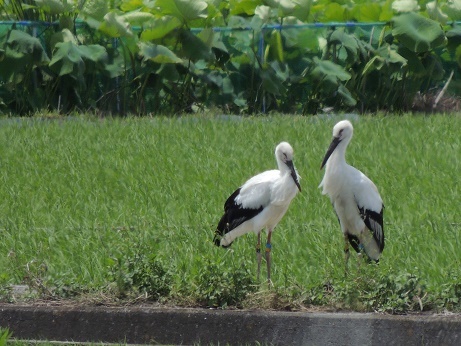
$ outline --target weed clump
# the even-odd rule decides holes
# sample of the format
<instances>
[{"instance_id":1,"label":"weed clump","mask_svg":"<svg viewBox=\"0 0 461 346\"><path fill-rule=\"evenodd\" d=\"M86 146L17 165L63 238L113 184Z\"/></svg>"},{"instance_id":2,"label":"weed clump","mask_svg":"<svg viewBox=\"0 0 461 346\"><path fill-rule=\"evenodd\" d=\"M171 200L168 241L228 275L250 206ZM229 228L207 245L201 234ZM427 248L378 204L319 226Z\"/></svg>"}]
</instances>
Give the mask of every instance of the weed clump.
<instances>
[{"instance_id":1,"label":"weed clump","mask_svg":"<svg viewBox=\"0 0 461 346\"><path fill-rule=\"evenodd\" d=\"M257 288L249 271L244 263L237 265L230 265L224 262L213 262L209 259L202 267L197 279L197 300L202 302L204 305L224 308L228 306L232 306L241 307L242 303L248 294L254 292Z\"/></svg>"},{"instance_id":2,"label":"weed clump","mask_svg":"<svg viewBox=\"0 0 461 346\"><path fill-rule=\"evenodd\" d=\"M308 305L327 306L343 309L361 311L376 311L397 314L405 313L411 311L422 311L428 309L430 305L428 299L426 287L422 282L421 278L415 274L406 272L397 274L386 272L373 276L359 276L352 279L347 277L342 279L331 280L321 286L315 287L311 287L304 296L304 304Z\"/></svg>"},{"instance_id":3,"label":"weed clump","mask_svg":"<svg viewBox=\"0 0 461 346\"><path fill-rule=\"evenodd\" d=\"M461 286L460 279L457 275L453 275L446 281L449 281L436 288L439 292L437 292L436 297L433 302L435 307L440 310L457 311L461 311Z\"/></svg>"},{"instance_id":4,"label":"weed clump","mask_svg":"<svg viewBox=\"0 0 461 346\"><path fill-rule=\"evenodd\" d=\"M125 258L118 259L111 269L111 276L114 283L115 281L120 297L122 298L126 297L130 291L134 291L147 294L149 300L158 301L160 298L169 296L172 280L171 275L164 266L161 261L157 259L155 255L146 253L139 251Z\"/></svg>"}]
</instances>

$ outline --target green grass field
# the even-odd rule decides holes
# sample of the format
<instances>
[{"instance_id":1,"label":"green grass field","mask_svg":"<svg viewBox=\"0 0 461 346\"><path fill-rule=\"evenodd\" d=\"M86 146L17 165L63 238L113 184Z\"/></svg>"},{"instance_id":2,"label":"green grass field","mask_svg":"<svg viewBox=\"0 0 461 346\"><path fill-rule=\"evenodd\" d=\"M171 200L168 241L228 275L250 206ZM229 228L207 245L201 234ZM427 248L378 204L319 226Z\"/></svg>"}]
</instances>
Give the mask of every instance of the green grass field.
<instances>
[{"instance_id":1,"label":"green grass field","mask_svg":"<svg viewBox=\"0 0 461 346\"><path fill-rule=\"evenodd\" d=\"M375 182L383 198L386 245L379 265L358 265L355 253L350 257L348 277L344 275L343 240L338 222L328 199L318 188L324 172L318 168L330 142L333 125L342 118L279 116L249 118L205 115L174 118L99 119L84 117L64 119L0 119L0 235L0 296L5 300L15 300L7 286L24 282L34 289L34 297L58 298L91 296L97 300L131 299L146 291L146 297L176 304L296 308L313 305L360 310L402 311L424 309L460 310L461 293L461 227L459 189L461 117L444 115L420 116L356 117L352 119L355 133L347 153L348 162L361 170ZM295 151L295 164L301 176L302 192L294 200L273 235L272 270L273 287L269 292L266 284L256 285L255 235L251 234L238 239L229 251L212 245L213 232L222 213L224 200L244 181L259 172L276 167L273 149L282 140L290 141Z\"/></svg>"}]
</instances>

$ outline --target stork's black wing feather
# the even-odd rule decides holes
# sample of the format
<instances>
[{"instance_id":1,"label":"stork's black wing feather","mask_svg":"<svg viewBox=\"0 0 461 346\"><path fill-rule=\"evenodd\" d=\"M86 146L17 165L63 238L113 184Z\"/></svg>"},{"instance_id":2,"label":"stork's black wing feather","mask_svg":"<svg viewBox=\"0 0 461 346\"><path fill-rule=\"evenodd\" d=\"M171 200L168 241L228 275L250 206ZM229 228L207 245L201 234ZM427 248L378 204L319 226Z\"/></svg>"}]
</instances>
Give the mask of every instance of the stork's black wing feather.
<instances>
[{"instance_id":1,"label":"stork's black wing feather","mask_svg":"<svg viewBox=\"0 0 461 346\"><path fill-rule=\"evenodd\" d=\"M359 211L361 216L364 221L367 228L371 230L373 234L373 237L378 245L380 252L382 252L384 248L385 244L384 232L383 225L383 215L384 205L379 213L374 211L359 207Z\"/></svg>"},{"instance_id":2,"label":"stork's black wing feather","mask_svg":"<svg viewBox=\"0 0 461 346\"><path fill-rule=\"evenodd\" d=\"M220 220L217 227L213 241L214 241L215 245L220 246L220 238L240 225L246 221L251 219L261 212L264 209L262 205L258 208L243 208L241 204L236 203L235 199L240 194L240 187L227 199L224 205L224 214Z\"/></svg>"}]
</instances>

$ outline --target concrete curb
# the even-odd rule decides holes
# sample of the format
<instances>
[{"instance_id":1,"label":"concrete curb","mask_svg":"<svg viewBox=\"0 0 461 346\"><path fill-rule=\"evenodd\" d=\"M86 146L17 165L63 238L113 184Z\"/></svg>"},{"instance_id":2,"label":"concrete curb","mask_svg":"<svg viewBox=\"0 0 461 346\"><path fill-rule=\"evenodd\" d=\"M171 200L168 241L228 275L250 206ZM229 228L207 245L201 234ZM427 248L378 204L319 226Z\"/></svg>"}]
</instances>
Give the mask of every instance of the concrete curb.
<instances>
[{"instance_id":1,"label":"concrete curb","mask_svg":"<svg viewBox=\"0 0 461 346\"><path fill-rule=\"evenodd\" d=\"M55 341L100 342L142 344L251 344L257 342L264 344L285 345L461 345L461 315L425 315L393 316L377 314L252 311L227 311L196 309L170 309L146 307L113 308L99 307L27 306L0 305L0 327L9 328L15 338Z\"/></svg>"}]
</instances>

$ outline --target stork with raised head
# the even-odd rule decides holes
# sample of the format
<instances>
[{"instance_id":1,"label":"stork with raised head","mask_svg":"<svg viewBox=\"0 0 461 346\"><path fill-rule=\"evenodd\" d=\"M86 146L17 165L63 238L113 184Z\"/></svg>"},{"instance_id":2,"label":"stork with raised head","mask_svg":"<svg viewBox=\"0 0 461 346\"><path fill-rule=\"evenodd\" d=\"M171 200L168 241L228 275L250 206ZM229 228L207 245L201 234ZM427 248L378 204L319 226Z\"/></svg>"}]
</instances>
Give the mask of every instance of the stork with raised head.
<instances>
[{"instance_id":1,"label":"stork with raised head","mask_svg":"<svg viewBox=\"0 0 461 346\"><path fill-rule=\"evenodd\" d=\"M257 242L256 249L258 265L257 276L259 281L261 258L261 230L266 227L267 237L265 254L267 266L267 276L270 283L271 251L271 237L274 229L286 212L292 200L301 188L299 182L300 178L293 163L293 150L290 144L282 141L275 149L275 156L279 170L269 170L252 177L233 193L226 201L224 205L224 214L218 224L214 238L215 246L229 247L236 238L252 231L257 234Z\"/></svg>"},{"instance_id":2,"label":"stork with raised head","mask_svg":"<svg viewBox=\"0 0 461 346\"><path fill-rule=\"evenodd\" d=\"M383 211L384 207L382 199L375 184L364 174L360 171L346 163L345 156L346 149L353 135L353 126L347 119L337 123L333 129L333 139L328 149L321 165L321 169L326 166L323 179L319 187L323 187L323 193L329 196L339 221L344 236L345 246L346 272L349 255L349 243L358 254L365 252L369 259L378 262L384 248Z\"/></svg>"}]
</instances>

